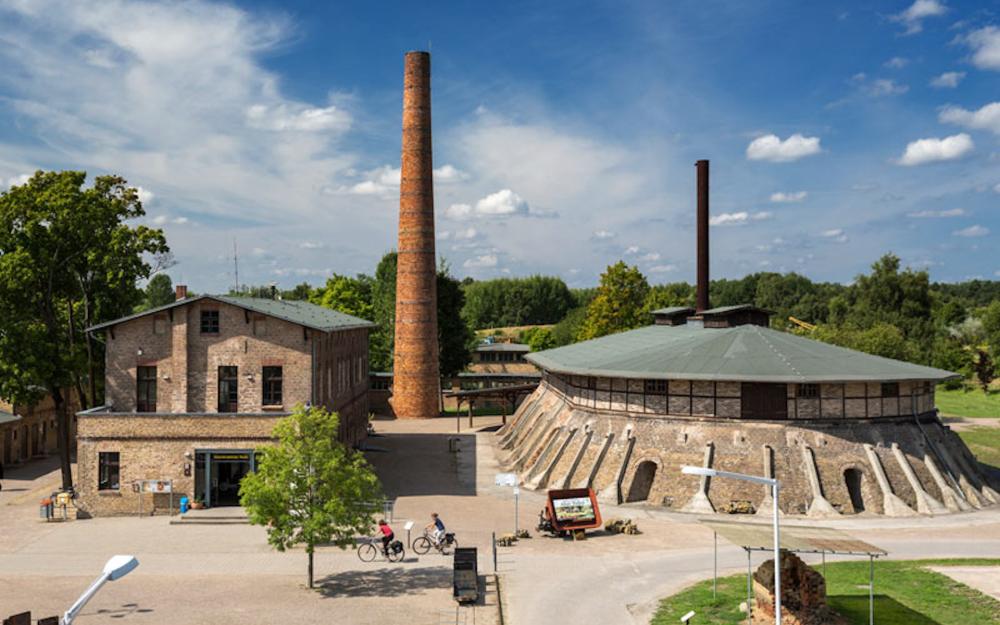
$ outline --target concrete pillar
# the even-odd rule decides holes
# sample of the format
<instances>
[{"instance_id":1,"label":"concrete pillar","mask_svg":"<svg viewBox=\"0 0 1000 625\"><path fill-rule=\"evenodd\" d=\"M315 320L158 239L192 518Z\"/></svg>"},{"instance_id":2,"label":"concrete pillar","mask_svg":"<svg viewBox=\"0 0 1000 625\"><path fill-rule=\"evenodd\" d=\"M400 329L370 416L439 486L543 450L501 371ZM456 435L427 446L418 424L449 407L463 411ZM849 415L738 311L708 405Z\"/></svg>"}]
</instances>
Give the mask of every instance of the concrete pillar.
<instances>
[{"instance_id":1,"label":"concrete pillar","mask_svg":"<svg viewBox=\"0 0 1000 625\"><path fill-rule=\"evenodd\" d=\"M893 493L892 489L880 460L872 445L868 444L864 444L864 448L877 483L883 495L883 514L887 516L897 517L914 516L918 514L903 501L903 500Z\"/></svg>"},{"instance_id":2,"label":"concrete pillar","mask_svg":"<svg viewBox=\"0 0 1000 625\"><path fill-rule=\"evenodd\" d=\"M764 495L756 511L756 515L770 518L773 513L773 499L770 485L762 485ZM763 473L765 477L774 479L774 453L772 448L767 445L762 445L763 467ZM783 516L784 512L779 509L779 515Z\"/></svg>"},{"instance_id":3,"label":"concrete pillar","mask_svg":"<svg viewBox=\"0 0 1000 625\"><path fill-rule=\"evenodd\" d=\"M685 512L701 513L706 514L715 512L714 507L708 497L708 492L710 480L706 475L699 478L699 487L695 494L681 510ZM710 442L705 447L702 467L711 468L713 460L714 444Z\"/></svg>"},{"instance_id":4,"label":"concrete pillar","mask_svg":"<svg viewBox=\"0 0 1000 625\"><path fill-rule=\"evenodd\" d=\"M924 459L924 463L930 473L941 494L943 502L947 509L953 512L966 511L972 510L972 507L956 489L949 484L941 472L931 454L925 452Z\"/></svg>"},{"instance_id":5,"label":"concrete pillar","mask_svg":"<svg viewBox=\"0 0 1000 625\"><path fill-rule=\"evenodd\" d=\"M426 52L409 52L405 56L397 275L394 370L392 405L397 418L432 418L439 414L440 389L436 287L436 269L432 162L430 54Z\"/></svg>"},{"instance_id":6,"label":"concrete pillar","mask_svg":"<svg viewBox=\"0 0 1000 625\"><path fill-rule=\"evenodd\" d=\"M543 469L527 486L534 489L545 488L555 468L578 431L577 428L570 428L562 443L558 445L555 452L545 464Z\"/></svg>"},{"instance_id":7,"label":"concrete pillar","mask_svg":"<svg viewBox=\"0 0 1000 625\"><path fill-rule=\"evenodd\" d=\"M917 511L923 514L943 514L948 512L947 508L924 489L911 465L905 455L899 447L897 443L892 443L891 447L893 454L915 494L917 502Z\"/></svg>"},{"instance_id":8,"label":"concrete pillar","mask_svg":"<svg viewBox=\"0 0 1000 625\"><path fill-rule=\"evenodd\" d=\"M807 516L814 517L821 517L840 516L840 514L824 496L813 452L809 446L802 445L801 450L804 468L808 479L812 498L807 512Z\"/></svg>"},{"instance_id":9,"label":"concrete pillar","mask_svg":"<svg viewBox=\"0 0 1000 625\"><path fill-rule=\"evenodd\" d=\"M621 486L632 454L634 449L635 439L632 435L632 426L630 425L625 428L623 436L623 452L612 482L599 492L598 496L599 500L606 503L617 505L622 502Z\"/></svg>"},{"instance_id":10,"label":"concrete pillar","mask_svg":"<svg viewBox=\"0 0 1000 625\"><path fill-rule=\"evenodd\" d=\"M558 487L562 489L567 489L571 487L572 480L585 454L588 449L594 434L592 427L589 424L585 426L585 434L568 470Z\"/></svg>"},{"instance_id":11,"label":"concrete pillar","mask_svg":"<svg viewBox=\"0 0 1000 625\"><path fill-rule=\"evenodd\" d=\"M614 440L614 436L613 432L608 432L595 459L590 468L586 473L586 478L576 485L577 488L589 488L593 487L595 479L605 458L609 448Z\"/></svg>"},{"instance_id":12,"label":"concrete pillar","mask_svg":"<svg viewBox=\"0 0 1000 625\"><path fill-rule=\"evenodd\" d=\"M551 431L546 443L542 450L532 463L529 458L530 465L526 463L523 467L524 479L526 484L540 469L544 467L549 457L556 447L559 439L566 428L559 426Z\"/></svg>"},{"instance_id":13,"label":"concrete pillar","mask_svg":"<svg viewBox=\"0 0 1000 625\"><path fill-rule=\"evenodd\" d=\"M943 441L935 446L948 468L957 479L959 486L966 497L966 499L974 508L981 508L989 504L985 499L969 480L960 467L955 461L949 451L944 441Z\"/></svg>"}]
</instances>

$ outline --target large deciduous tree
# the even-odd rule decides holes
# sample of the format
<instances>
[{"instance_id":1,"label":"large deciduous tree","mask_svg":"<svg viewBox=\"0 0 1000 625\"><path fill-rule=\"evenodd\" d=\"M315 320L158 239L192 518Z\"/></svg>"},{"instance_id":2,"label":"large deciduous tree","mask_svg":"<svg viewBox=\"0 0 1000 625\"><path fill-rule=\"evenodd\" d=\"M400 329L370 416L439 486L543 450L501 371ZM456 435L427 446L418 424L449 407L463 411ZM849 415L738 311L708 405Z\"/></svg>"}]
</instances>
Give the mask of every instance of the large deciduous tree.
<instances>
[{"instance_id":1,"label":"large deciduous tree","mask_svg":"<svg viewBox=\"0 0 1000 625\"><path fill-rule=\"evenodd\" d=\"M465 369L471 359L471 351L475 343L475 335L465 322L461 313L464 302L464 295L460 282L451 276L447 263L441 262L437 274L438 331L439 343L439 371L442 376L452 376Z\"/></svg>"},{"instance_id":2,"label":"large deciduous tree","mask_svg":"<svg viewBox=\"0 0 1000 625\"><path fill-rule=\"evenodd\" d=\"M145 215L136 190L118 176L98 176L91 187L85 187L85 172L58 172L38 172L24 184L0 194L0 396L13 402L31 404L50 394L54 403L63 488L72 489L67 389L75 388L84 407L97 402L100 358L90 336L84 332L84 327L130 313L143 296L135 282L151 275L150 256L165 256L168 251L162 231L126 222ZM84 377L89 378L89 393L82 387Z\"/></svg>"},{"instance_id":3,"label":"large deciduous tree","mask_svg":"<svg viewBox=\"0 0 1000 625\"><path fill-rule=\"evenodd\" d=\"M251 523L267 527L268 543L281 552L298 545L304 545L308 558L308 584L312 589L314 578L314 553L317 545L332 544L343 549L353 545L356 537L370 531L374 506L381 498L381 489L377 478L362 454L338 442L338 416L316 407L308 408L297 406L292 414L278 422L273 432L278 444L264 449L256 470L242 479L240 487L241 504L245 507Z\"/></svg>"},{"instance_id":4,"label":"large deciduous tree","mask_svg":"<svg viewBox=\"0 0 1000 625\"><path fill-rule=\"evenodd\" d=\"M646 299L649 292L648 282L636 267L631 267L621 261L608 267L602 276L597 295L588 307L586 319L580 330L579 339L585 340L639 327L649 322L648 314L645 310Z\"/></svg>"},{"instance_id":5,"label":"large deciduous tree","mask_svg":"<svg viewBox=\"0 0 1000 625\"><path fill-rule=\"evenodd\" d=\"M145 289L143 302L140 306L141 310L147 310L170 304L176 300L176 294L170 276L165 273L159 273L150 279Z\"/></svg>"}]
</instances>

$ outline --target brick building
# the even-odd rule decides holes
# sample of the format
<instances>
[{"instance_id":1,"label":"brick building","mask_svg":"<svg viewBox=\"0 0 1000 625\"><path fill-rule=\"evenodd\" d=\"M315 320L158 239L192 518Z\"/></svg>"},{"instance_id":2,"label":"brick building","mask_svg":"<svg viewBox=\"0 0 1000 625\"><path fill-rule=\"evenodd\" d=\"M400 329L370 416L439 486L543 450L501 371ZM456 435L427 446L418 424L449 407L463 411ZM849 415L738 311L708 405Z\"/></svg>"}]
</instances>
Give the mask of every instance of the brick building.
<instances>
[{"instance_id":1,"label":"brick building","mask_svg":"<svg viewBox=\"0 0 1000 625\"><path fill-rule=\"evenodd\" d=\"M16 405L0 400L0 463L6 466L22 464L33 458L39 458L58 453L55 405L51 398L47 396L34 405ZM74 414L79 408L79 403L75 392L68 389L63 392L67 402L67 411L70 415L70 441L75 442L76 423L77 419Z\"/></svg>"},{"instance_id":2,"label":"brick building","mask_svg":"<svg viewBox=\"0 0 1000 625\"><path fill-rule=\"evenodd\" d=\"M187 297L184 287L178 287L177 302L90 328L106 336L106 405L78 414L78 508L92 515L119 514L164 509L168 504L166 495L136 492L139 481L171 480L175 499L185 495L211 506L238 504L239 480L255 466L255 450L271 443L274 424L299 404L322 406L340 414L341 440L355 445L365 436L368 413L368 335L371 322L304 302L228 296Z\"/></svg>"},{"instance_id":3,"label":"brick building","mask_svg":"<svg viewBox=\"0 0 1000 625\"><path fill-rule=\"evenodd\" d=\"M542 370L542 382L499 436L503 462L533 488L593 487L605 501L644 502L700 513L752 508L768 510L771 503L763 489L732 480L704 480L680 473L680 465L700 465L733 472L777 477L781 483L781 507L786 513L831 516L863 512L899 516L966 510L1000 503L1000 497L963 442L939 420L934 404L935 383L956 377L950 372L861 353L768 328L768 311L746 306L704 310L670 309L656 312L653 325L526 356Z\"/></svg>"}]
</instances>

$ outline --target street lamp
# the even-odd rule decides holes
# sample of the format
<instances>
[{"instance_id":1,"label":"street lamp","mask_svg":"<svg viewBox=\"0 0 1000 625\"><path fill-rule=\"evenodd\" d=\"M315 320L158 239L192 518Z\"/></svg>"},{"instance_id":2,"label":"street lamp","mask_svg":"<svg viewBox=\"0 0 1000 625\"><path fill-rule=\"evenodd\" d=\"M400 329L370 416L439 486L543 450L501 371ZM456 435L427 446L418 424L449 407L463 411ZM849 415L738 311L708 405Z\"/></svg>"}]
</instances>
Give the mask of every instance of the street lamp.
<instances>
[{"instance_id":1,"label":"street lamp","mask_svg":"<svg viewBox=\"0 0 1000 625\"><path fill-rule=\"evenodd\" d=\"M102 573L64 614L60 625L72 625L75 618L85 605L107 581L115 581L125 576L137 567L139 563L135 557L130 555L115 555L107 561L103 568Z\"/></svg>"},{"instance_id":2,"label":"street lamp","mask_svg":"<svg viewBox=\"0 0 1000 625\"><path fill-rule=\"evenodd\" d=\"M690 466L684 465L681 469L683 474L711 477L730 478L754 483L767 485L771 487L773 507L773 547L775 555L774 564L775 619L776 625L781 625L780 557L780 540L779 517L779 483L777 479L729 472L703 467Z\"/></svg>"}]
</instances>

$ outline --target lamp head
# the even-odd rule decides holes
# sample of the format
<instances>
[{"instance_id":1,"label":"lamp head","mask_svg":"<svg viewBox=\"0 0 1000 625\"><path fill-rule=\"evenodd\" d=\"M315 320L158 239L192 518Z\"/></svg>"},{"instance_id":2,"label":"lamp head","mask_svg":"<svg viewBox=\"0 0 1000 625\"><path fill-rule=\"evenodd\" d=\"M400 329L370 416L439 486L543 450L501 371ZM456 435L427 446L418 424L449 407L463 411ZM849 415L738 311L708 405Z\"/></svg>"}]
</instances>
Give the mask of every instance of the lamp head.
<instances>
[{"instance_id":1,"label":"lamp head","mask_svg":"<svg viewBox=\"0 0 1000 625\"><path fill-rule=\"evenodd\" d=\"M701 476L714 477L717 475L717 471L714 469L703 467L684 465L681 469L682 473L690 475L697 475Z\"/></svg>"},{"instance_id":2,"label":"lamp head","mask_svg":"<svg viewBox=\"0 0 1000 625\"><path fill-rule=\"evenodd\" d=\"M135 557L130 555L115 555L107 561L103 569L103 573L108 576L109 581L114 581L123 577L129 573L137 567L139 563Z\"/></svg>"}]
</instances>

